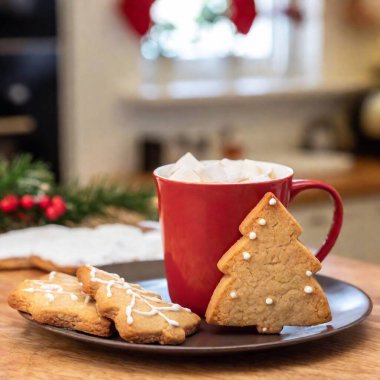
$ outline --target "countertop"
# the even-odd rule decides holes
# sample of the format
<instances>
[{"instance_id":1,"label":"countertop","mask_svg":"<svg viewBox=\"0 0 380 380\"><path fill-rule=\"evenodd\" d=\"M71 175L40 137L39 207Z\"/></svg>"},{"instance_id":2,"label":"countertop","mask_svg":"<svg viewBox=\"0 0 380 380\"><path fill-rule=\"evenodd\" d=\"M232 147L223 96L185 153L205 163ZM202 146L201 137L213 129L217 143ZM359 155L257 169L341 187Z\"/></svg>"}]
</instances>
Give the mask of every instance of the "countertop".
<instances>
[{"instance_id":1,"label":"countertop","mask_svg":"<svg viewBox=\"0 0 380 380\"><path fill-rule=\"evenodd\" d=\"M340 172L331 173L324 175L314 176L313 179L324 181L336 188L342 197L359 196L380 193L380 160L367 158L360 158L355 160L352 169ZM301 173L297 173L296 178L305 178L305 174ZM315 195L320 194L323 192L317 191L310 191ZM303 194L307 195L308 191Z\"/></svg>"},{"instance_id":2,"label":"countertop","mask_svg":"<svg viewBox=\"0 0 380 380\"><path fill-rule=\"evenodd\" d=\"M107 351L65 338L55 336L48 332L32 326L7 305L7 294L23 279L38 276L40 272L33 270L10 271L0 272L0 321L0 379L7 379L140 379L154 379L161 378L178 380L183 379L250 379L257 377L266 379L311 378L344 379L348 378L375 379L380 378L380 266L339 257L331 256L326 259L322 273L350 282L360 287L370 295L374 303L374 310L367 320L360 325L334 336L317 341L296 346L256 353L221 357L193 358L178 358L166 356L151 357L123 352Z\"/></svg>"}]
</instances>

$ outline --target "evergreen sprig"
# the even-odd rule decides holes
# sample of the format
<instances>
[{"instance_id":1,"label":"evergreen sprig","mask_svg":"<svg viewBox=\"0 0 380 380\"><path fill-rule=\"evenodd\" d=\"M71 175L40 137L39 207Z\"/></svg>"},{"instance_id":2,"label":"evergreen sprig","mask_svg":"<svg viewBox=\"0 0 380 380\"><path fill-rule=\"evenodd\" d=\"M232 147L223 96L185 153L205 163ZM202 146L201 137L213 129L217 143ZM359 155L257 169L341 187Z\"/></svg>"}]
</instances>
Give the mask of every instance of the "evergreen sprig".
<instances>
[{"instance_id":1,"label":"evergreen sprig","mask_svg":"<svg viewBox=\"0 0 380 380\"><path fill-rule=\"evenodd\" d=\"M107 207L112 206L117 208L131 210L139 213L148 218L156 218L156 211L152 201L154 193L153 186L135 188L119 186L102 181L85 186L81 186L76 182L63 186L58 185L54 180L54 176L47 164L42 161L34 161L30 155L21 155L10 161L0 159L0 201L11 194L21 199L24 195L31 195L37 200L46 195L52 199L56 196L61 196L65 204L65 212L53 221L59 224L79 223L84 219L90 216L101 215L105 212ZM19 205L14 211L6 212L0 208L0 231L36 225L41 225L52 222L41 208L37 206L30 209L24 209Z\"/></svg>"},{"instance_id":2,"label":"evergreen sprig","mask_svg":"<svg viewBox=\"0 0 380 380\"><path fill-rule=\"evenodd\" d=\"M134 190L111 184L107 184L105 182L88 185L83 188L76 183L69 186L63 187L57 189L57 194L60 194L67 203L67 212L64 217L70 221L77 223L89 215L102 214L107 206L113 206L119 208L135 211L142 214L148 218L155 218L156 213L153 206L152 199L154 192L152 187L144 187Z\"/></svg>"},{"instance_id":3,"label":"evergreen sprig","mask_svg":"<svg viewBox=\"0 0 380 380\"><path fill-rule=\"evenodd\" d=\"M50 170L49 165L42 161L33 161L31 155L23 154L9 161L4 159L0 159L0 198L10 193L17 195L29 194L36 195L43 190L44 186L46 190L54 184L54 175Z\"/></svg>"}]
</instances>

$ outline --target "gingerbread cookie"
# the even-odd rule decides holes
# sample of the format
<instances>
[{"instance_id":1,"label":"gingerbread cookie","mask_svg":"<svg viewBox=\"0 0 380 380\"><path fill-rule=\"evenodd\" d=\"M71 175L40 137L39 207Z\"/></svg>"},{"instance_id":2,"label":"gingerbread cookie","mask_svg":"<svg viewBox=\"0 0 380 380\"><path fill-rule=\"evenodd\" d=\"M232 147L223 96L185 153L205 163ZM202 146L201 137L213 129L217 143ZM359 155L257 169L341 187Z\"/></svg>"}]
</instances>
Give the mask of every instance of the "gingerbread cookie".
<instances>
[{"instance_id":1,"label":"gingerbread cookie","mask_svg":"<svg viewBox=\"0 0 380 380\"><path fill-rule=\"evenodd\" d=\"M298 223L276 197L271 193L267 193L241 224L239 229L244 236L233 245L218 262L218 267L224 275L215 290L208 306L206 314L206 321L211 324L231 326L256 326L259 333L279 333L284 325L299 326L305 326L321 324L331 320L331 315L327 299L322 289L313 275L321 269L321 265L318 259L297 239L302 230Z\"/></svg>"},{"instance_id":2,"label":"gingerbread cookie","mask_svg":"<svg viewBox=\"0 0 380 380\"><path fill-rule=\"evenodd\" d=\"M35 267L46 272L49 272L54 271L72 275L75 275L78 267L68 266L62 266L58 265L51 261L46 259L44 259L36 255L32 255L30 258L30 263Z\"/></svg>"},{"instance_id":3,"label":"gingerbread cookie","mask_svg":"<svg viewBox=\"0 0 380 380\"><path fill-rule=\"evenodd\" d=\"M36 322L60 327L64 327L100 336L110 336L113 331L112 322L100 316L96 310L95 303L90 296L83 293L81 285L75 277L60 273L53 272L36 280L24 280L18 287L8 298L9 305L13 308L23 312L29 313Z\"/></svg>"},{"instance_id":4,"label":"gingerbread cookie","mask_svg":"<svg viewBox=\"0 0 380 380\"><path fill-rule=\"evenodd\" d=\"M143 288L136 284L130 284L115 274L111 274L91 266L84 266L78 269L77 274L79 281L83 283L84 292L94 297L96 301L98 311L101 315L114 321L116 329L124 340L135 343L152 343L157 342L161 344L178 344L183 342L188 335L192 334L197 330L200 323L200 318L189 310L178 305L163 301L160 296Z\"/></svg>"},{"instance_id":5,"label":"gingerbread cookie","mask_svg":"<svg viewBox=\"0 0 380 380\"><path fill-rule=\"evenodd\" d=\"M4 270L23 269L28 269L33 267L33 265L30 258L28 257L12 257L14 258L10 258L0 259L0 270Z\"/></svg>"}]
</instances>

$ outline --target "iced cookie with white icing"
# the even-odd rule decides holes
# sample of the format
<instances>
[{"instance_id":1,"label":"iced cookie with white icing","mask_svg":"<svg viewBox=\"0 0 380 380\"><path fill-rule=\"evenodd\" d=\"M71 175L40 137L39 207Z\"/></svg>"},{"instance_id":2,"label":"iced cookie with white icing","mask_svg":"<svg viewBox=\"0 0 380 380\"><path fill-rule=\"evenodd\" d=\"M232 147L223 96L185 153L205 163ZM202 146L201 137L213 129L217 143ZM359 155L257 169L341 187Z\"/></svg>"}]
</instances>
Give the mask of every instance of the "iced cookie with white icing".
<instances>
[{"instance_id":1,"label":"iced cookie with white icing","mask_svg":"<svg viewBox=\"0 0 380 380\"><path fill-rule=\"evenodd\" d=\"M13 293L9 295L8 302L11 307L20 311L30 314L34 320L40 323L76 330L99 336L110 336L114 330L111 321L100 316L96 309L95 303L91 297L82 291L82 287L76 277L61 273L53 272L35 280L24 280Z\"/></svg>"},{"instance_id":2,"label":"iced cookie with white icing","mask_svg":"<svg viewBox=\"0 0 380 380\"><path fill-rule=\"evenodd\" d=\"M124 340L133 343L181 344L187 336L196 332L200 323L200 318L190 310L169 302L163 301L158 294L151 292L136 284L129 283L117 275L103 271L91 266L81 266L77 272L78 279L83 285L83 291L95 298L98 311L101 315L114 321L116 329Z\"/></svg>"}]
</instances>

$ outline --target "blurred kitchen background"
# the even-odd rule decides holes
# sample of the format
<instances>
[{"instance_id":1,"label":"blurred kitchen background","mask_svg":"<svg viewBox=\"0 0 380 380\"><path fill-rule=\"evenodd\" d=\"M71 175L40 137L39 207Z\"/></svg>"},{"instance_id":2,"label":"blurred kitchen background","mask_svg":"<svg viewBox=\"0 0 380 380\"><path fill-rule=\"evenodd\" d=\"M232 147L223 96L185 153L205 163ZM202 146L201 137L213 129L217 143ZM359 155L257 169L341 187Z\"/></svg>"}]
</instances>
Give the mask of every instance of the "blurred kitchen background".
<instances>
[{"instance_id":1,"label":"blurred kitchen background","mask_svg":"<svg viewBox=\"0 0 380 380\"><path fill-rule=\"evenodd\" d=\"M380 263L380 22L380 0L185 0L0 0L0 155L9 158L26 151L50 163L57 177L63 183L76 179L83 183L105 175L116 181L150 181L149 172L159 165L174 161L188 150L199 159L228 157L276 161L292 166L299 178L317 178L335 185L344 198L346 209L343 231L335 250L336 254ZM331 206L327 198L317 192L312 192L295 203L293 209L304 228L303 240L312 246L318 246L326 233L331 219Z\"/></svg>"}]
</instances>

